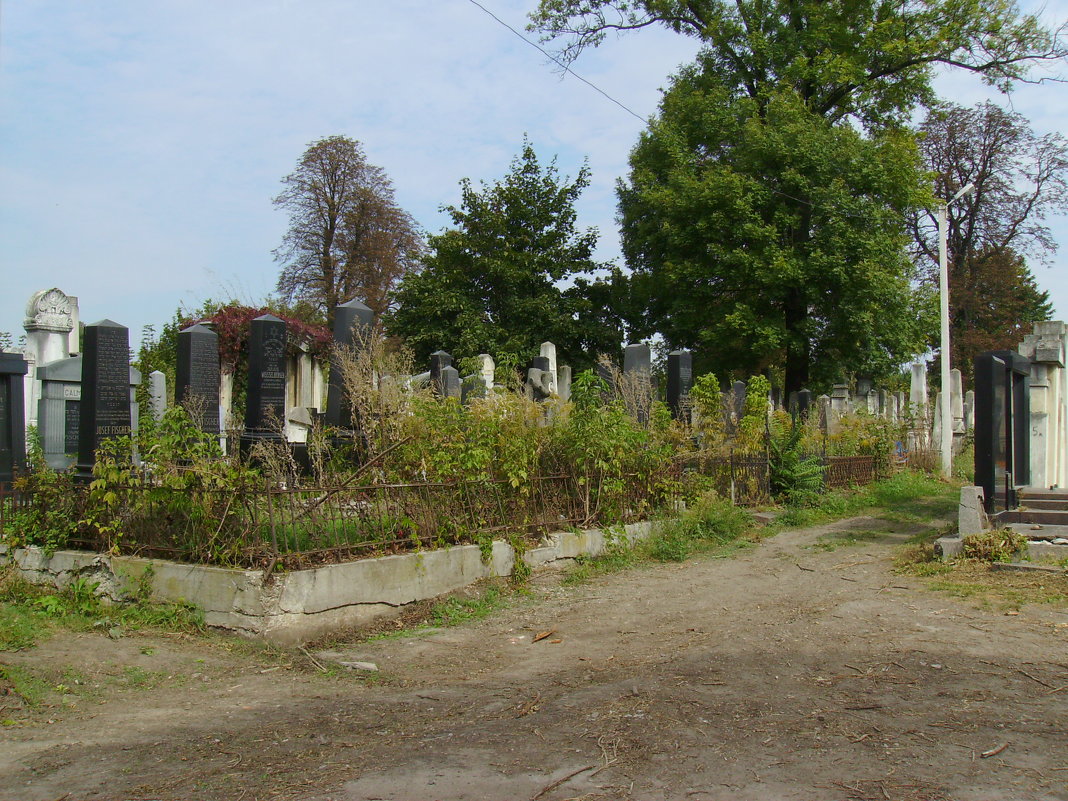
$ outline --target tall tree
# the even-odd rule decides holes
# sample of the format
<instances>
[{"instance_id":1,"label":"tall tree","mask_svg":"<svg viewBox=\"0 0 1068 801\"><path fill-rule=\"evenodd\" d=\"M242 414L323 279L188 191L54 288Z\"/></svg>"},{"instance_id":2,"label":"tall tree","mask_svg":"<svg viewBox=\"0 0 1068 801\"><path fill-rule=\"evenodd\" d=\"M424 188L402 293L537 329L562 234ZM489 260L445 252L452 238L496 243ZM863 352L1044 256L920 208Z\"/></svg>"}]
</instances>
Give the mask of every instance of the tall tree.
<instances>
[{"instance_id":1,"label":"tall tree","mask_svg":"<svg viewBox=\"0 0 1068 801\"><path fill-rule=\"evenodd\" d=\"M989 102L968 108L946 103L933 109L922 124L920 142L926 168L935 175L936 195L947 199L971 182L976 188L948 208L947 239L950 273L952 363L967 373L976 354L983 350L1016 347L1022 325L1045 319L1052 313L1046 292L1039 291L1026 260L1045 261L1057 245L1044 221L1049 215L1068 211L1068 142L1061 134L1036 135L1024 118ZM916 255L932 283L937 282L938 253L937 226L934 208L917 211L910 221Z\"/></svg>"},{"instance_id":2,"label":"tall tree","mask_svg":"<svg viewBox=\"0 0 1068 801\"><path fill-rule=\"evenodd\" d=\"M397 205L391 183L382 169L368 163L359 142L344 136L331 136L311 143L292 172L283 179L284 188L273 203L289 213L290 225L275 256L282 265L277 287L285 303L304 301L315 306L330 323L335 306L355 298L361 300L379 315L388 310L390 294L404 275L418 268L425 244L412 217Z\"/></svg>"},{"instance_id":3,"label":"tall tree","mask_svg":"<svg viewBox=\"0 0 1068 801\"><path fill-rule=\"evenodd\" d=\"M422 360L437 349L447 349L455 356L473 356L480 353L534 355L542 341L552 340L573 365L582 362L584 353L595 359L598 352L619 348L621 331L601 302L609 295L604 282L589 277L605 267L592 259L597 239L596 229L578 230L574 203L589 183L589 170L584 166L573 181L559 174L555 161L543 168L531 144L525 141L520 155L514 159L505 178L475 188L467 178L461 184L461 205L444 207L455 226L429 238L430 251L421 272L407 275L396 294L398 306L388 319L389 332L402 336ZM575 281L568 289L560 288L566 281Z\"/></svg>"},{"instance_id":4,"label":"tall tree","mask_svg":"<svg viewBox=\"0 0 1068 801\"><path fill-rule=\"evenodd\" d=\"M932 80L936 67L949 65L979 73L1003 90L1027 76L1034 61L1062 59L1067 51L1059 33L1047 32L1034 16L1023 16L1012 0L861 0L847 3L800 0L542 0L530 19L547 41L560 41L566 62L611 33L659 25L702 41L697 67L683 71L665 97L660 115L634 151L630 183L619 190L626 253L650 292L652 317L677 344L713 343L744 364L782 358L788 391L808 382L814 359L874 365L899 356L916 331L885 330L907 295L908 268L902 257L902 213L921 201L916 160L899 128L917 105L933 101ZM690 298L670 298L668 281L677 275ZM846 303L858 304L851 324L835 325ZM720 315L716 322L702 322L703 303L713 302ZM859 215L871 220L870 231L852 222ZM763 293L772 304L753 303L755 293Z\"/></svg>"},{"instance_id":5,"label":"tall tree","mask_svg":"<svg viewBox=\"0 0 1068 801\"><path fill-rule=\"evenodd\" d=\"M888 373L924 345L923 298L912 293L903 213L924 196L917 152L908 132L889 131L877 137L866 136L849 125L830 125L810 112L789 92L771 98L766 107L725 87L697 66L682 72L665 95L659 114L632 153L629 181L619 186L623 247L633 274L634 291L647 297L646 334L659 330L673 345L694 348L702 368L746 374L770 368L783 368L788 391L813 383L825 385L848 371Z\"/></svg>"},{"instance_id":6,"label":"tall tree","mask_svg":"<svg viewBox=\"0 0 1068 801\"><path fill-rule=\"evenodd\" d=\"M586 48L600 45L608 34L659 26L702 41L706 69L754 100L766 101L768 87L791 88L813 113L835 121L850 115L866 121L902 119L915 104L932 99L931 81L936 67L946 65L979 73L989 82L1004 89L1027 77L1035 61L1063 59L1068 52L1063 39L1064 25L1055 34L1044 29L1035 15L1022 15L1014 0L852 0L843 3L820 0L541 0L531 16L531 29L543 32L545 42L559 41L563 60L569 64Z\"/></svg>"}]
</instances>

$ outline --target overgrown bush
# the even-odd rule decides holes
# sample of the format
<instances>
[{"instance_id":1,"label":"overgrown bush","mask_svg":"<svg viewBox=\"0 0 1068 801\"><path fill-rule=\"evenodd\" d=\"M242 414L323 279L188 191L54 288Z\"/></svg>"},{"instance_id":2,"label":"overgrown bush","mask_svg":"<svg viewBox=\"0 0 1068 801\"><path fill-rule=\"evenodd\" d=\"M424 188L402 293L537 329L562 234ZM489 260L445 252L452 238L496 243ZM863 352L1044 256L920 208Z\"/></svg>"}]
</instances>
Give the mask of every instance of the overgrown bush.
<instances>
[{"instance_id":1,"label":"overgrown bush","mask_svg":"<svg viewBox=\"0 0 1068 801\"><path fill-rule=\"evenodd\" d=\"M985 562L1008 562L1015 558L1021 551L1026 549L1027 537L1010 529L995 529L982 533L965 536L962 541L964 557Z\"/></svg>"}]
</instances>

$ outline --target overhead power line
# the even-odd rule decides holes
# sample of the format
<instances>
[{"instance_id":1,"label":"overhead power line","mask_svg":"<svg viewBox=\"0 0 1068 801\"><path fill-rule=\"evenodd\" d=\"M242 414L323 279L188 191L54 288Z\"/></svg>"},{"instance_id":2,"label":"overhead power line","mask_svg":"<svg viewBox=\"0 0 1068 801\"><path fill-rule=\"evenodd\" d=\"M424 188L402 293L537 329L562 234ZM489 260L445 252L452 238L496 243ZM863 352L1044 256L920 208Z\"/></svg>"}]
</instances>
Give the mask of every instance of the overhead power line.
<instances>
[{"instance_id":1,"label":"overhead power line","mask_svg":"<svg viewBox=\"0 0 1068 801\"><path fill-rule=\"evenodd\" d=\"M537 50L563 70L590 87L607 99L621 108L644 124L647 120L585 78L578 74L535 42L530 40L519 31L498 17L491 11L476 0L469 0L469 2L477 7L524 42Z\"/></svg>"}]
</instances>

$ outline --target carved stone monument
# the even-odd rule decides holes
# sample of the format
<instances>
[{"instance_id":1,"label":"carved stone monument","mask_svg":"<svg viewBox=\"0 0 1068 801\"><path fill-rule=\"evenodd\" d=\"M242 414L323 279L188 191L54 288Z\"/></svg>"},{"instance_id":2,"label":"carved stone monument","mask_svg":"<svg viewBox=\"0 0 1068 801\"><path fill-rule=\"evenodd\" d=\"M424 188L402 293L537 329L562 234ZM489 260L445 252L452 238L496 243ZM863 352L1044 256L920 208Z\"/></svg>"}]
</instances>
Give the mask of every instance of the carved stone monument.
<instances>
[{"instance_id":1,"label":"carved stone monument","mask_svg":"<svg viewBox=\"0 0 1068 801\"><path fill-rule=\"evenodd\" d=\"M241 439L243 452L257 441L269 441L282 442L281 430L285 419L286 365L287 326L284 321L271 314L265 314L250 321L249 365L245 422L245 428Z\"/></svg>"},{"instance_id":2,"label":"carved stone monument","mask_svg":"<svg viewBox=\"0 0 1068 801\"><path fill-rule=\"evenodd\" d=\"M220 434L220 363L218 337L215 331L203 324L195 324L178 333L177 363L175 387L175 403L186 405L198 414L195 422L202 431L213 434Z\"/></svg>"},{"instance_id":3,"label":"carved stone monument","mask_svg":"<svg viewBox=\"0 0 1068 801\"><path fill-rule=\"evenodd\" d=\"M97 450L104 440L132 435L133 425L130 392L129 336L127 327L106 319L84 327L84 351L82 357L77 476L82 481L91 480Z\"/></svg>"}]
</instances>

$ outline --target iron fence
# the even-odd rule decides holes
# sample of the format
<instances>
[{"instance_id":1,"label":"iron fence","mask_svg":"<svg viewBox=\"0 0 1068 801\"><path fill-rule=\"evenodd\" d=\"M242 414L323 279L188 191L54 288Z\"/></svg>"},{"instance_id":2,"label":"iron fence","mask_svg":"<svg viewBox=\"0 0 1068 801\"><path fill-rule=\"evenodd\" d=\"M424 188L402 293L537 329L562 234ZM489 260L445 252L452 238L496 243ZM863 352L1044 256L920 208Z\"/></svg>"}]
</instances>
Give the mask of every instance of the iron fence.
<instances>
[{"instance_id":1,"label":"iron fence","mask_svg":"<svg viewBox=\"0 0 1068 801\"><path fill-rule=\"evenodd\" d=\"M771 501L769 460L764 455L729 453L726 457L694 456L679 460L659 474L649 476L600 474L536 476L517 483L500 479L284 488L266 483L237 490L161 486L149 476L136 486L114 487L115 498L100 520L85 524L87 487L71 485L68 545L94 550L227 566L294 568L376 555L519 536L530 537L567 528L636 521L673 507L690 479L697 479L700 490L712 489L740 506L755 506ZM9 534L22 518L55 521L49 499L0 487L0 527ZM824 458L824 481L828 489L869 482L880 476L881 462L870 456Z\"/></svg>"}]
</instances>

